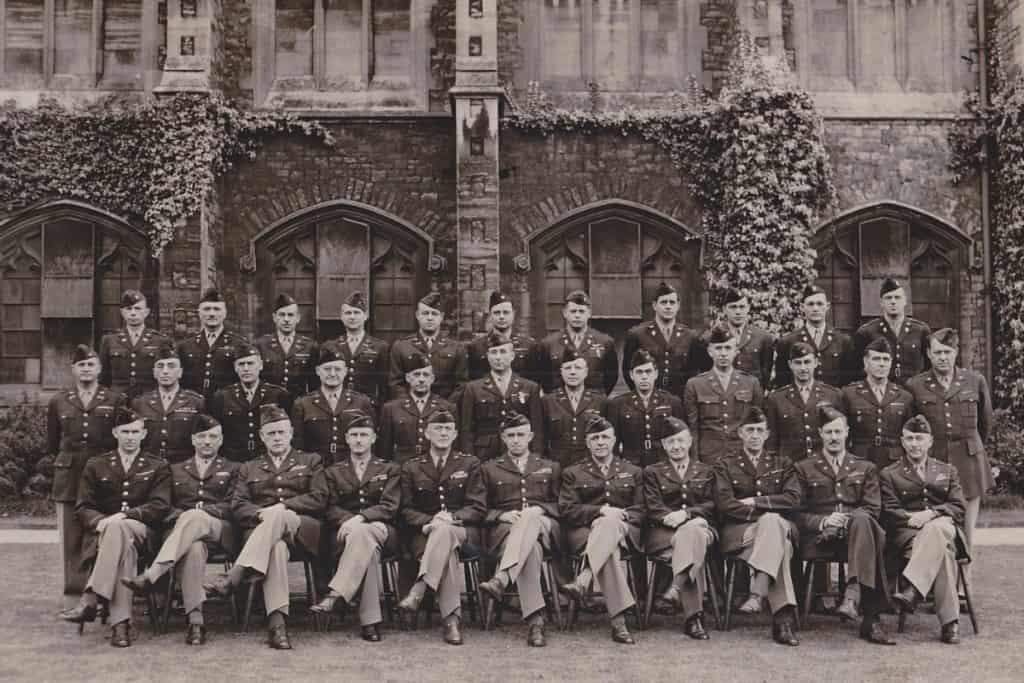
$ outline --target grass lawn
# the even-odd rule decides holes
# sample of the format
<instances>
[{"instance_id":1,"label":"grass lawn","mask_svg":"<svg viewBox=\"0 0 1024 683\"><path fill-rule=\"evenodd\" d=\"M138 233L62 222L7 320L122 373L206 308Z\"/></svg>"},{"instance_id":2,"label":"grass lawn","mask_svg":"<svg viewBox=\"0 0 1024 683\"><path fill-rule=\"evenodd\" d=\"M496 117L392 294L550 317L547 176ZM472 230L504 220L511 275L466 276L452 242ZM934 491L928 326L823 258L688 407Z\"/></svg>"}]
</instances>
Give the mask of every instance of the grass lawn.
<instances>
[{"instance_id":1,"label":"grass lawn","mask_svg":"<svg viewBox=\"0 0 1024 683\"><path fill-rule=\"evenodd\" d=\"M291 629L294 651L277 653L264 646L262 626L247 634L235 633L226 614L212 613L209 644L200 649L184 646L181 619L175 620L168 635L154 636L143 623L140 639L128 650L113 650L106 641L107 629L95 623L79 638L74 626L57 621L58 554L56 545L3 545L0 572L4 610L0 611L0 680L61 681L83 680L122 681L332 680L343 681L511 681L530 680L649 681L674 680L727 681L1019 681L1024 667L1024 605L1014 598L1024 593L1024 574L1020 570L1021 548L993 547L982 549L975 571L975 597L982 633L974 637L966 617L962 625L963 643L956 647L939 644L936 618L923 612L911 617L897 647L870 646L856 637L855 628L830 617L812 616L811 630L801 632L802 646L788 649L770 642L766 618L737 618L731 633L713 631L710 643L697 643L681 635L680 624L656 616L650 630L639 633L637 647L618 646L609 641L605 619L583 614L575 633L549 632L549 646L542 651L525 647L525 629L506 614L506 625L487 633L470 626L464 630L466 645L456 648L441 643L439 627L403 632L385 628L383 643L372 645L360 640L351 619L328 634L313 633L303 607L296 607Z\"/></svg>"}]
</instances>

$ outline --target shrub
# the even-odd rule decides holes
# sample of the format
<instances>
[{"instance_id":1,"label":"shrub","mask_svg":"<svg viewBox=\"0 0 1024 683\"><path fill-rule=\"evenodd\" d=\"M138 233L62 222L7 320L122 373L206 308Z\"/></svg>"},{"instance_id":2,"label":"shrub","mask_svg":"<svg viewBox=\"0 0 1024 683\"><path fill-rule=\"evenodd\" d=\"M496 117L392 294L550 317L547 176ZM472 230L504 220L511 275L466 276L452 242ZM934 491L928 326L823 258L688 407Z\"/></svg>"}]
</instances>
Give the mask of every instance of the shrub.
<instances>
[{"instance_id":1,"label":"shrub","mask_svg":"<svg viewBox=\"0 0 1024 683\"><path fill-rule=\"evenodd\" d=\"M46 405L24 402L10 408L0 416L0 501L46 497L50 491L53 473L53 458L47 452L46 417Z\"/></svg>"},{"instance_id":2,"label":"shrub","mask_svg":"<svg viewBox=\"0 0 1024 683\"><path fill-rule=\"evenodd\" d=\"M996 492L1024 495L1024 426L1011 410L996 410L988 453L992 463L997 484Z\"/></svg>"}]
</instances>

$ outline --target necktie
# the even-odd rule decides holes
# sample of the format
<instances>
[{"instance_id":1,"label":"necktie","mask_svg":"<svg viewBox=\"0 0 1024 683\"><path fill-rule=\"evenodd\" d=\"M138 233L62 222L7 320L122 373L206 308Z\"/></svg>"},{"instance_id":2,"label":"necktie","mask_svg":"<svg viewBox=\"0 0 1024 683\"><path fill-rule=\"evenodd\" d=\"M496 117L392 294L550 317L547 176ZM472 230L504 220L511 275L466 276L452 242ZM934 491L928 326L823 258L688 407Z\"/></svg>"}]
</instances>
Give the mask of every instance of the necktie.
<instances>
[{"instance_id":1,"label":"necktie","mask_svg":"<svg viewBox=\"0 0 1024 683\"><path fill-rule=\"evenodd\" d=\"M195 462L196 466L200 479L203 479L208 468L211 462L211 459L196 457Z\"/></svg>"},{"instance_id":2,"label":"necktie","mask_svg":"<svg viewBox=\"0 0 1024 683\"><path fill-rule=\"evenodd\" d=\"M338 401L338 397L336 393L332 392L327 394L327 400L329 404L331 411L334 412L336 411Z\"/></svg>"},{"instance_id":3,"label":"necktie","mask_svg":"<svg viewBox=\"0 0 1024 683\"><path fill-rule=\"evenodd\" d=\"M684 462L686 463L677 464L676 467L680 480L684 480L686 471L688 466L688 462Z\"/></svg>"},{"instance_id":4,"label":"necktie","mask_svg":"<svg viewBox=\"0 0 1024 683\"><path fill-rule=\"evenodd\" d=\"M502 380L495 378L495 383L500 393L503 397L507 395L509 386L509 380L507 377Z\"/></svg>"},{"instance_id":5,"label":"necktie","mask_svg":"<svg viewBox=\"0 0 1024 683\"><path fill-rule=\"evenodd\" d=\"M439 472L443 471L445 465L446 459L445 457L441 457L435 462L436 468Z\"/></svg>"},{"instance_id":6,"label":"necktie","mask_svg":"<svg viewBox=\"0 0 1024 683\"><path fill-rule=\"evenodd\" d=\"M128 334L129 340L132 346L136 346L141 336L141 331L137 332L133 332L129 329Z\"/></svg>"},{"instance_id":7,"label":"necktie","mask_svg":"<svg viewBox=\"0 0 1024 683\"><path fill-rule=\"evenodd\" d=\"M806 404L809 400L810 396L810 388L809 384L801 387L799 390L802 401Z\"/></svg>"},{"instance_id":8,"label":"necktie","mask_svg":"<svg viewBox=\"0 0 1024 683\"><path fill-rule=\"evenodd\" d=\"M433 344L434 343L433 338L429 337L425 340L428 352L432 352Z\"/></svg>"},{"instance_id":9,"label":"necktie","mask_svg":"<svg viewBox=\"0 0 1024 683\"><path fill-rule=\"evenodd\" d=\"M133 457L128 458L122 455L121 460L122 466L126 474L130 470L135 458Z\"/></svg>"},{"instance_id":10,"label":"necktie","mask_svg":"<svg viewBox=\"0 0 1024 683\"><path fill-rule=\"evenodd\" d=\"M355 460L355 470L357 478L361 481L364 475L366 467L366 459Z\"/></svg>"},{"instance_id":11,"label":"necktie","mask_svg":"<svg viewBox=\"0 0 1024 683\"><path fill-rule=\"evenodd\" d=\"M422 415L424 411L426 406L426 398L422 399L415 399L415 403L418 411Z\"/></svg>"},{"instance_id":12,"label":"necktie","mask_svg":"<svg viewBox=\"0 0 1024 683\"><path fill-rule=\"evenodd\" d=\"M169 410L173 402L175 395L168 393L162 393L161 397L163 408L165 412Z\"/></svg>"},{"instance_id":13,"label":"necktie","mask_svg":"<svg viewBox=\"0 0 1024 683\"><path fill-rule=\"evenodd\" d=\"M883 401L885 393L885 388L880 385L874 385L873 389L876 400L880 403Z\"/></svg>"},{"instance_id":14,"label":"necktie","mask_svg":"<svg viewBox=\"0 0 1024 683\"><path fill-rule=\"evenodd\" d=\"M841 463L838 457L830 458L832 467L835 473L838 474L841 466Z\"/></svg>"},{"instance_id":15,"label":"necktie","mask_svg":"<svg viewBox=\"0 0 1024 683\"><path fill-rule=\"evenodd\" d=\"M79 395L81 401L83 405L87 407L92 401L94 393L92 392L80 392Z\"/></svg>"},{"instance_id":16,"label":"necktie","mask_svg":"<svg viewBox=\"0 0 1024 683\"><path fill-rule=\"evenodd\" d=\"M603 464L599 466L602 474L602 476L607 477L608 471L608 466L607 464Z\"/></svg>"},{"instance_id":17,"label":"necktie","mask_svg":"<svg viewBox=\"0 0 1024 683\"><path fill-rule=\"evenodd\" d=\"M361 337L358 338L349 336L347 339L350 352L354 354L357 349L362 341Z\"/></svg>"},{"instance_id":18,"label":"necktie","mask_svg":"<svg viewBox=\"0 0 1024 683\"><path fill-rule=\"evenodd\" d=\"M244 389L246 396L247 402L251 404L253 401L255 396L256 390L255 388L251 389Z\"/></svg>"},{"instance_id":19,"label":"necktie","mask_svg":"<svg viewBox=\"0 0 1024 683\"><path fill-rule=\"evenodd\" d=\"M214 334L207 333L206 335L207 343L209 347L213 347L220 333Z\"/></svg>"},{"instance_id":20,"label":"necktie","mask_svg":"<svg viewBox=\"0 0 1024 683\"><path fill-rule=\"evenodd\" d=\"M582 396L578 393L569 393L568 398L574 413L578 410L579 402Z\"/></svg>"},{"instance_id":21,"label":"necktie","mask_svg":"<svg viewBox=\"0 0 1024 683\"><path fill-rule=\"evenodd\" d=\"M812 337L814 344L816 348L820 347L822 335L822 329L818 327L812 328Z\"/></svg>"},{"instance_id":22,"label":"necktie","mask_svg":"<svg viewBox=\"0 0 1024 683\"><path fill-rule=\"evenodd\" d=\"M293 337L283 337L279 340L285 354L287 355L293 343Z\"/></svg>"},{"instance_id":23,"label":"necktie","mask_svg":"<svg viewBox=\"0 0 1024 683\"><path fill-rule=\"evenodd\" d=\"M517 467L521 474L525 472L526 463L527 459L525 458L520 458L514 459Z\"/></svg>"}]
</instances>

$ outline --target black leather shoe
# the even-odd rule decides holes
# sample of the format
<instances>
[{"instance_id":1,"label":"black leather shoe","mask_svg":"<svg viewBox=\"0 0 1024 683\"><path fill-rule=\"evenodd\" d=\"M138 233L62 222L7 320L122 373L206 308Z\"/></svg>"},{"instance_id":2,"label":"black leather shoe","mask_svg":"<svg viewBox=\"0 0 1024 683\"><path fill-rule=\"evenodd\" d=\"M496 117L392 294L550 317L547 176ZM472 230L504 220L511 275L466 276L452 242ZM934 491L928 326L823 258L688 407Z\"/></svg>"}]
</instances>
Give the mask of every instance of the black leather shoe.
<instances>
[{"instance_id":1,"label":"black leather shoe","mask_svg":"<svg viewBox=\"0 0 1024 683\"><path fill-rule=\"evenodd\" d=\"M778 643L789 646L799 646L799 641L794 632L791 618L788 618L773 624L773 640Z\"/></svg>"},{"instance_id":2,"label":"black leather shoe","mask_svg":"<svg viewBox=\"0 0 1024 683\"><path fill-rule=\"evenodd\" d=\"M410 592L396 606L399 611L413 614L418 611L423 598L422 594L418 595Z\"/></svg>"},{"instance_id":3,"label":"black leather shoe","mask_svg":"<svg viewBox=\"0 0 1024 683\"><path fill-rule=\"evenodd\" d=\"M561 592L565 594L573 600L580 603L584 603L587 590L583 585L576 581L571 582L560 586Z\"/></svg>"},{"instance_id":4,"label":"black leather shoe","mask_svg":"<svg viewBox=\"0 0 1024 683\"><path fill-rule=\"evenodd\" d=\"M501 580L496 576L488 580L483 582L479 586L480 590L487 594L492 599L496 602L501 602L504 596L505 586Z\"/></svg>"},{"instance_id":5,"label":"black leather shoe","mask_svg":"<svg viewBox=\"0 0 1024 683\"><path fill-rule=\"evenodd\" d=\"M113 626L111 637L111 646L115 647L124 648L129 647L131 643L130 625L128 621L123 621Z\"/></svg>"},{"instance_id":6,"label":"black leather shoe","mask_svg":"<svg viewBox=\"0 0 1024 683\"><path fill-rule=\"evenodd\" d=\"M860 617L857 605L851 598L845 598L842 603L835 611L843 621L855 621Z\"/></svg>"},{"instance_id":7,"label":"black leather shoe","mask_svg":"<svg viewBox=\"0 0 1024 683\"><path fill-rule=\"evenodd\" d=\"M335 596L327 595L320 601L310 607L310 611L319 614L328 614L333 612L338 602L344 603L345 602L341 596Z\"/></svg>"},{"instance_id":8,"label":"black leather shoe","mask_svg":"<svg viewBox=\"0 0 1024 683\"><path fill-rule=\"evenodd\" d=\"M231 582L227 574L221 574L208 583L204 583L204 590L209 594L222 598L228 598L234 590L234 586Z\"/></svg>"},{"instance_id":9,"label":"black leather shoe","mask_svg":"<svg viewBox=\"0 0 1024 683\"><path fill-rule=\"evenodd\" d=\"M709 640L710 637L704 626L702 618L702 614L696 614L689 619L684 625L684 633L691 638L699 640Z\"/></svg>"},{"instance_id":10,"label":"black leather shoe","mask_svg":"<svg viewBox=\"0 0 1024 683\"><path fill-rule=\"evenodd\" d=\"M205 644L206 640L206 630L204 625L198 624L189 624L188 627L185 640L186 644L192 646L197 646Z\"/></svg>"},{"instance_id":11,"label":"black leather shoe","mask_svg":"<svg viewBox=\"0 0 1024 683\"><path fill-rule=\"evenodd\" d=\"M63 620L74 623L90 623L95 621L97 617L98 609L95 604L88 604L84 602L80 602L76 607L61 612L59 616Z\"/></svg>"},{"instance_id":12,"label":"black leather shoe","mask_svg":"<svg viewBox=\"0 0 1024 683\"><path fill-rule=\"evenodd\" d=\"M268 644L270 648L278 650L291 650L292 648L287 632L286 627L282 625L269 628L268 640Z\"/></svg>"},{"instance_id":13,"label":"black leather shoe","mask_svg":"<svg viewBox=\"0 0 1024 683\"><path fill-rule=\"evenodd\" d=\"M449 644L454 645L459 645L463 644L463 639L460 628L460 620L456 618L457 619L450 619L445 623L444 630L444 641Z\"/></svg>"},{"instance_id":14,"label":"black leather shoe","mask_svg":"<svg viewBox=\"0 0 1024 683\"><path fill-rule=\"evenodd\" d=\"M913 614L916 610L922 598L914 586L911 585L902 591L894 593L892 597L893 601L896 602L903 611L909 614Z\"/></svg>"},{"instance_id":15,"label":"black leather shoe","mask_svg":"<svg viewBox=\"0 0 1024 683\"><path fill-rule=\"evenodd\" d=\"M941 635L941 642L949 644L960 644L960 639L958 621L952 621L942 626Z\"/></svg>"},{"instance_id":16,"label":"black leather shoe","mask_svg":"<svg viewBox=\"0 0 1024 683\"><path fill-rule=\"evenodd\" d=\"M675 607L679 605L681 601L681 596L678 588L675 584L671 584L668 589L658 596L660 601L665 604Z\"/></svg>"},{"instance_id":17,"label":"black leather shoe","mask_svg":"<svg viewBox=\"0 0 1024 683\"><path fill-rule=\"evenodd\" d=\"M376 623L371 625L365 625L361 627L361 637L364 641L373 642L381 642L381 636L379 631L379 627Z\"/></svg>"},{"instance_id":18,"label":"black leather shoe","mask_svg":"<svg viewBox=\"0 0 1024 683\"><path fill-rule=\"evenodd\" d=\"M544 626L540 624L530 624L527 640L527 644L531 647L546 647L546 639Z\"/></svg>"},{"instance_id":19,"label":"black leather shoe","mask_svg":"<svg viewBox=\"0 0 1024 683\"><path fill-rule=\"evenodd\" d=\"M121 578L120 580L121 584L130 589L135 595L143 595L153 590L153 584L143 575L142 574L129 578Z\"/></svg>"},{"instance_id":20,"label":"black leather shoe","mask_svg":"<svg viewBox=\"0 0 1024 683\"><path fill-rule=\"evenodd\" d=\"M611 630L611 637L613 642L631 645L635 644L635 640L625 625L624 623L620 625L612 625Z\"/></svg>"},{"instance_id":21,"label":"black leather shoe","mask_svg":"<svg viewBox=\"0 0 1024 683\"><path fill-rule=\"evenodd\" d=\"M865 619L860 628L860 634L862 638L873 644L886 645L896 645L896 641L892 638L880 621L876 619L870 620Z\"/></svg>"}]
</instances>

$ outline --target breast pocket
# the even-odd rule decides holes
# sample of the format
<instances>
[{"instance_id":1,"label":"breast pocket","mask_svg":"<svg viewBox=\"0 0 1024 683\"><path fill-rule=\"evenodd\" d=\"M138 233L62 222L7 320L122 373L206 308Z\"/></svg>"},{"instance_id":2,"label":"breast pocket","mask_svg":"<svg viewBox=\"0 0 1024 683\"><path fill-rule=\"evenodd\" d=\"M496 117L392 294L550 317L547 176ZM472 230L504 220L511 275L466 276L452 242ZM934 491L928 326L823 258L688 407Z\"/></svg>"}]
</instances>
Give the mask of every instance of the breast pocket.
<instances>
[{"instance_id":1,"label":"breast pocket","mask_svg":"<svg viewBox=\"0 0 1024 683\"><path fill-rule=\"evenodd\" d=\"M548 434L551 439L556 439L561 437L565 431L567 421L562 418L555 417L548 420Z\"/></svg>"},{"instance_id":2,"label":"breast pocket","mask_svg":"<svg viewBox=\"0 0 1024 683\"><path fill-rule=\"evenodd\" d=\"M978 414L978 404L979 402L978 395L973 393L966 393L961 395L959 403L961 415L971 421L976 421Z\"/></svg>"},{"instance_id":3,"label":"breast pocket","mask_svg":"<svg viewBox=\"0 0 1024 683\"><path fill-rule=\"evenodd\" d=\"M474 412L477 417L487 420L493 420L498 418L501 414L501 407L496 401L489 399L480 399L475 403Z\"/></svg>"},{"instance_id":4,"label":"breast pocket","mask_svg":"<svg viewBox=\"0 0 1024 683\"><path fill-rule=\"evenodd\" d=\"M698 414L701 419L720 419L724 412L725 406L721 400L709 398L698 398Z\"/></svg>"}]
</instances>

